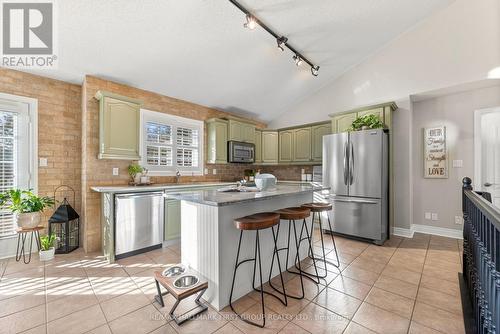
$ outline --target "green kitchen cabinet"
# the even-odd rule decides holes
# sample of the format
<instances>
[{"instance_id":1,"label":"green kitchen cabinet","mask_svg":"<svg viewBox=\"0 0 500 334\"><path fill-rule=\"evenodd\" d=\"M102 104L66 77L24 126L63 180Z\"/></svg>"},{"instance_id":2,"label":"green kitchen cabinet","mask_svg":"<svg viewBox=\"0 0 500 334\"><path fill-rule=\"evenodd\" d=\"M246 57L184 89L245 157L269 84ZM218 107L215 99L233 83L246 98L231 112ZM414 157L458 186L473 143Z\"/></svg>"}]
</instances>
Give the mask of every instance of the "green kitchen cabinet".
<instances>
[{"instance_id":1,"label":"green kitchen cabinet","mask_svg":"<svg viewBox=\"0 0 500 334\"><path fill-rule=\"evenodd\" d=\"M312 147L311 142L311 127L303 127L305 128L300 128L293 130L293 148L292 153L293 151L292 160L294 162L307 162L311 161L311 151Z\"/></svg>"},{"instance_id":2,"label":"green kitchen cabinet","mask_svg":"<svg viewBox=\"0 0 500 334\"><path fill-rule=\"evenodd\" d=\"M206 121L207 129L207 163L214 163L223 164L227 163L227 152L228 130L228 121L221 119L210 119Z\"/></svg>"},{"instance_id":3,"label":"green kitchen cabinet","mask_svg":"<svg viewBox=\"0 0 500 334\"><path fill-rule=\"evenodd\" d=\"M255 146L255 163L261 163L262 161L262 131L259 130L255 130L255 142L254 140Z\"/></svg>"},{"instance_id":4,"label":"green kitchen cabinet","mask_svg":"<svg viewBox=\"0 0 500 334\"><path fill-rule=\"evenodd\" d=\"M165 211L164 234L164 240L168 241L171 240L180 238L181 232L181 201L172 199L165 199Z\"/></svg>"},{"instance_id":5,"label":"green kitchen cabinet","mask_svg":"<svg viewBox=\"0 0 500 334\"><path fill-rule=\"evenodd\" d=\"M140 160L139 150L140 126L140 109L143 101L130 98L109 92L103 91L98 91L95 97L99 102L99 148L98 159Z\"/></svg>"},{"instance_id":6,"label":"green kitchen cabinet","mask_svg":"<svg viewBox=\"0 0 500 334\"><path fill-rule=\"evenodd\" d=\"M357 117L357 113L346 113L348 114L343 114L336 116L335 115L332 119L332 133L339 133L347 131L347 129L351 127L352 123Z\"/></svg>"},{"instance_id":7,"label":"green kitchen cabinet","mask_svg":"<svg viewBox=\"0 0 500 334\"><path fill-rule=\"evenodd\" d=\"M322 162L323 136L331 134L331 126L328 122L324 124L316 125L311 127L312 152L312 160L315 162Z\"/></svg>"},{"instance_id":8,"label":"green kitchen cabinet","mask_svg":"<svg viewBox=\"0 0 500 334\"><path fill-rule=\"evenodd\" d=\"M278 131L262 131L262 162L266 164L274 164L278 163L279 159L279 138Z\"/></svg>"},{"instance_id":9,"label":"green kitchen cabinet","mask_svg":"<svg viewBox=\"0 0 500 334\"><path fill-rule=\"evenodd\" d=\"M255 142L255 125L248 123L241 122L236 120L229 120L229 140L253 143Z\"/></svg>"},{"instance_id":10,"label":"green kitchen cabinet","mask_svg":"<svg viewBox=\"0 0 500 334\"><path fill-rule=\"evenodd\" d=\"M279 132L279 161L280 163L285 162L292 162L293 158L293 142L294 134L293 130L284 130Z\"/></svg>"},{"instance_id":11,"label":"green kitchen cabinet","mask_svg":"<svg viewBox=\"0 0 500 334\"><path fill-rule=\"evenodd\" d=\"M384 121L384 107L380 107L378 108L370 109L357 112L357 117L359 117L367 115L377 115L382 122Z\"/></svg>"}]
</instances>

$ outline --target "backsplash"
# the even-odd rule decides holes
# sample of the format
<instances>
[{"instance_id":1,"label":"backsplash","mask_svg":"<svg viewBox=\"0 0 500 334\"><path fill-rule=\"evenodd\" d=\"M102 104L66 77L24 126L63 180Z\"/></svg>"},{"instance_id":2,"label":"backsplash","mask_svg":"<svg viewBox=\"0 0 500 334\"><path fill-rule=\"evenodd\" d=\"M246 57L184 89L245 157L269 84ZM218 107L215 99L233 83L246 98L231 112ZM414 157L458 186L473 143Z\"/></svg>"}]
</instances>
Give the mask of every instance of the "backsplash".
<instances>
[{"instance_id":1,"label":"backsplash","mask_svg":"<svg viewBox=\"0 0 500 334\"><path fill-rule=\"evenodd\" d=\"M206 164L204 168L208 169L208 174L203 176L195 176L183 175L180 179L180 183L193 182L234 182L243 179L245 169L261 170L261 173L270 173L276 176L278 180L297 181L301 180L302 169L304 169L306 173L312 173L312 165L265 165L243 164ZM150 179L155 183L170 183L175 182L175 176L155 177L154 176ZM213 173L214 169L216 172L215 176Z\"/></svg>"}]
</instances>

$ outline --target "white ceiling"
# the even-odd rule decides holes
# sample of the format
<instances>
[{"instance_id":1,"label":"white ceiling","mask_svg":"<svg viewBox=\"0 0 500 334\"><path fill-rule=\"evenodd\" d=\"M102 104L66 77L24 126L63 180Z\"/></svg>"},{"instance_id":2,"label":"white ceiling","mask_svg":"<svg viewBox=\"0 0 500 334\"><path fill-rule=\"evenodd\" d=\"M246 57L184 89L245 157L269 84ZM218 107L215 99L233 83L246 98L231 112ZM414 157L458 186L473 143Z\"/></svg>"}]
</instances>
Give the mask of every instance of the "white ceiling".
<instances>
[{"instance_id":1,"label":"white ceiling","mask_svg":"<svg viewBox=\"0 0 500 334\"><path fill-rule=\"evenodd\" d=\"M321 67L319 77L312 77L307 66L297 69L289 51L281 52L277 49L275 40L261 28L250 31L243 28L244 15L227 0L57 0L59 66L57 70L39 70L39 74L81 84L85 74L100 76L144 89L223 110L240 113L266 121L272 120L294 104L310 95L371 54L433 12L449 4L454 0L241 0L243 4L277 32L288 37L291 44Z\"/></svg>"}]
</instances>

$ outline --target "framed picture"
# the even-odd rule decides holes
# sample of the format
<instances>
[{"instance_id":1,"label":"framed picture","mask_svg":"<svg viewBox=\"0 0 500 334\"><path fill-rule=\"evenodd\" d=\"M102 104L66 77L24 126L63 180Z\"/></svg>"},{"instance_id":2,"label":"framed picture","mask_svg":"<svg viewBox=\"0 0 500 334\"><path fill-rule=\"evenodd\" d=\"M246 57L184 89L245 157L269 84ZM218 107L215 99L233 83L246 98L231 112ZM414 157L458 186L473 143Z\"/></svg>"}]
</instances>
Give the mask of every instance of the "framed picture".
<instances>
[{"instance_id":1,"label":"framed picture","mask_svg":"<svg viewBox=\"0 0 500 334\"><path fill-rule=\"evenodd\" d=\"M448 178L448 161L446 141L446 126L439 126L437 127L424 128L424 178Z\"/></svg>"}]
</instances>

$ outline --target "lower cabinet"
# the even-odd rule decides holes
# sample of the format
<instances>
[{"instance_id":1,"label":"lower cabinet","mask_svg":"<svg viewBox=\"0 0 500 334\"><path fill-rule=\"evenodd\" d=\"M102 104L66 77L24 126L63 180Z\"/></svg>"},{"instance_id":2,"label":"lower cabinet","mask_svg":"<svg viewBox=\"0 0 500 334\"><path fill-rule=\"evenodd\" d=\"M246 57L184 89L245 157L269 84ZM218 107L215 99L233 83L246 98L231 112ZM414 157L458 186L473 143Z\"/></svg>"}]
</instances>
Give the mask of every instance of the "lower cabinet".
<instances>
[{"instance_id":1,"label":"lower cabinet","mask_svg":"<svg viewBox=\"0 0 500 334\"><path fill-rule=\"evenodd\" d=\"M165 199L165 213L164 236L164 240L167 241L175 239L180 238L181 232L181 203L179 200L171 199Z\"/></svg>"}]
</instances>

